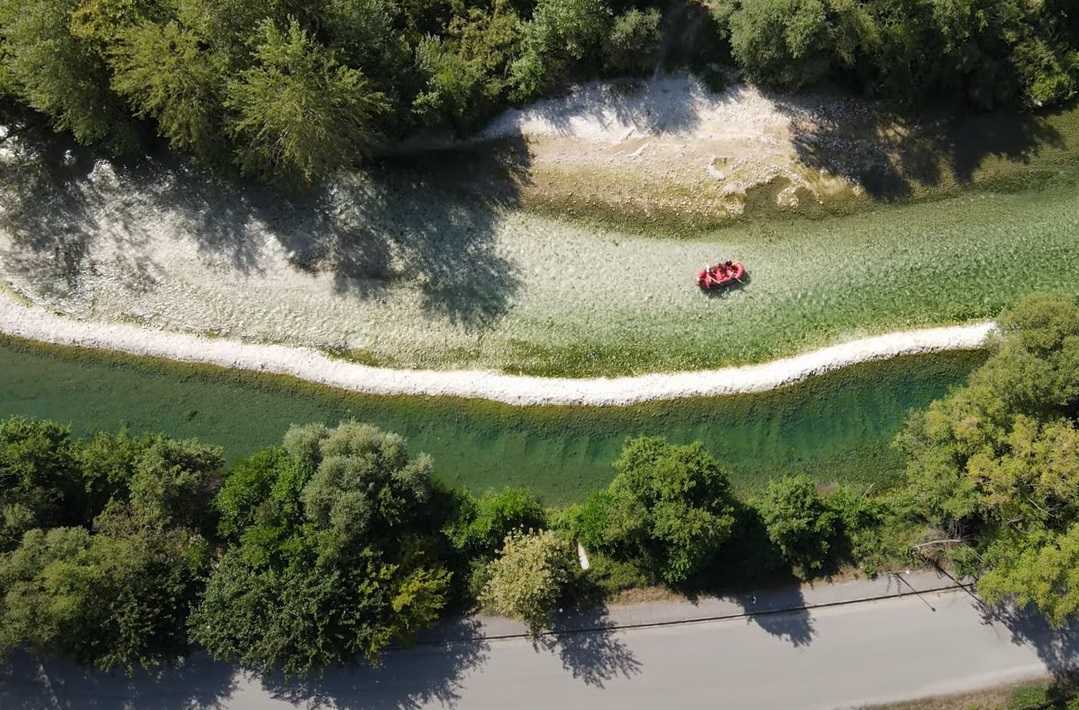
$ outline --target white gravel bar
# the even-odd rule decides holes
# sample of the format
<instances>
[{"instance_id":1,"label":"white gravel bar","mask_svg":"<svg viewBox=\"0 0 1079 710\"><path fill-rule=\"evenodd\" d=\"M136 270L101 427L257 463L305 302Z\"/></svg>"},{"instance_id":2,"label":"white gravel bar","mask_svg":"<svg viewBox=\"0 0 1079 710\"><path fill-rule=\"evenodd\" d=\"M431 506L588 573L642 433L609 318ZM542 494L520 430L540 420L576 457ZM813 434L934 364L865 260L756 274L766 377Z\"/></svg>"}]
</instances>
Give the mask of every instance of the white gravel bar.
<instances>
[{"instance_id":1,"label":"white gravel bar","mask_svg":"<svg viewBox=\"0 0 1079 710\"><path fill-rule=\"evenodd\" d=\"M487 371L453 370L402 370L367 366L336 359L309 348L258 344L161 331L126 324L80 321L60 316L38 307L23 306L0 296L0 332L25 339L226 367L288 375L325 385L371 395L407 395L479 398L515 405L568 405L619 406L655 400L739 394L769 390L861 362L921 353L975 349L985 346L995 329L993 322L908 331L860 339L768 363L691 372L661 373L615 378L550 378L510 375Z\"/></svg>"}]
</instances>

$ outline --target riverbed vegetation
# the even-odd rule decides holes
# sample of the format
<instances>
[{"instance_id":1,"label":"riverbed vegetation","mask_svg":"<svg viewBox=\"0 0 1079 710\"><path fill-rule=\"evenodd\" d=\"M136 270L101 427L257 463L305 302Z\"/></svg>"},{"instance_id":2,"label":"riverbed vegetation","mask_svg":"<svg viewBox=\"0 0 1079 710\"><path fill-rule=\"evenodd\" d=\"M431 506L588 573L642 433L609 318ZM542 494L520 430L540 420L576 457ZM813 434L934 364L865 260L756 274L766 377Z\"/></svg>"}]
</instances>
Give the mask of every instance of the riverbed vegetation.
<instances>
[{"instance_id":1,"label":"riverbed vegetation","mask_svg":"<svg viewBox=\"0 0 1079 710\"><path fill-rule=\"evenodd\" d=\"M981 108L1005 105L1040 107L1068 101L1079 84L1079 19L1067 0L1028 3L1017 0L898 3L887 0L853 3L830 0L717 0L707 3L663 0L491 0L421 3L257 0L5 0L0 5L0 92L85 142L107 144L120 152L136 150L146 136L156 134L175 148L258 176L310 183L375 151L378 145L427 126L467 131L501 108L555 92L571 81L599 76L644 74L659 66L689 65L717 82L726 64L758 82L792 89L828 79L903 104L941 96Z\"/></svg>"},{"instance_id":2,"label":"riverbed vegetation","mask_svg":"<svg viewBox=\"0 0 1079 710\"><path fill-rule=\"evenodd\" d=\"M281 442L226 467L219 449L163 436L100 433L81 439L52 422L14 417L0 422L0 645L58 654L106 668L148 666L172 661L195 644L245 667L299 674L356 658L377 659L383 649L483 600L540 630L557 605L586 604L622 588L660 583L694 593L721 591L795 577L810 578L852 565L873 574L912 561L933 561L975 575L979 592L992 604L1032 605L1060 625L1079 614L1079 511L1075 504L1079 478L1079 304L1067 297L1030 298L1001 317L1004 343L965 385L911 416L897 442L908 461L904 479L873 493L845 485L823 489L794 474L778 477L760 495L736 496L722 462L697 444L675 445L658 438L635 438L624 447L610 485L581 504L547 509L527 490L494 491L477 499L434 478L437 461L410 449L402 437L356 421L292 426ZM577 572L570 545L576 540L589 547L593 569ZM523 589L524 575L538 584Z\"/></svg>"}]
</instances>

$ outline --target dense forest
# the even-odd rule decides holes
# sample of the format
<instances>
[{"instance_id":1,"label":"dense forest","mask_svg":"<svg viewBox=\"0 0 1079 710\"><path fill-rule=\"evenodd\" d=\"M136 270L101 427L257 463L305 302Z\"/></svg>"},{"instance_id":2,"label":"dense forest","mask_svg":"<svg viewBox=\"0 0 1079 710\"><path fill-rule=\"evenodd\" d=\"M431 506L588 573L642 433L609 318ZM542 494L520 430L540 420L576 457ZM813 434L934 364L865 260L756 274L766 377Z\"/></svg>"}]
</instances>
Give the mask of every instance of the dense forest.
<instances>
[{"instance_id":1,"label":"dense forest","mask_svg":"<svg viewBox=\"0 0 1079 710\"><path fill-rule=\"evenodd\" d=\"M546 628L558 608L593 605L621 589L659 584L690 593L726 592L858 567L871 574L930 560L977 577L979 593L992 604L1032 605L1058 626L1079 615L1079 305L1065 298L1031 298L1002 317L1003 344L965 386L911 417L898 442L908 457L907 475L889 490L872 492L845 485L821 491L811 479L796 474L775 479L753 500L738 498L721 463L696 444L676 445L657 438L631 439L615 462L610 486L565 509L547 509L528 490L508 489L477 497L439 484L431 457L410 452L401 437L358 422L293 426L278 446L264 449L226 469L217 448L154 434L105 433L79 440L53 422L15 418L0 422L0 655L17 649L64 656L102 668L133 669L171 663L198 645L217 658L252 669L300 674L358 659L376 660L389 645L406 641L445 616L480 606L524 620L535 634ZM578 566L573 544L584 543L593 564L586 572Z\"/></svg>"},{"instance_id":2,"label":"dense forest","mask_svg":"<svg viewBox=\"0 0 1079 710\"><path fill-rule=\"evenodd\" d=\"M599 77L643 76L658 69L687 67L714 86L738 77L789 90L827 81L906 106L929 100L957 101L979 109L1008 105L1036 108L1068 101L1079 86L1079 11L1070 0L641 0L263 0L0 0L0 105L36 112L83 143L100 144L117 153L136 153L156 137L207 162L236 167L255 177L310 183L361 160L403 136L428 127L466 133L501 108L553 94L571 82Z\"/></svg>"}]
</instances>

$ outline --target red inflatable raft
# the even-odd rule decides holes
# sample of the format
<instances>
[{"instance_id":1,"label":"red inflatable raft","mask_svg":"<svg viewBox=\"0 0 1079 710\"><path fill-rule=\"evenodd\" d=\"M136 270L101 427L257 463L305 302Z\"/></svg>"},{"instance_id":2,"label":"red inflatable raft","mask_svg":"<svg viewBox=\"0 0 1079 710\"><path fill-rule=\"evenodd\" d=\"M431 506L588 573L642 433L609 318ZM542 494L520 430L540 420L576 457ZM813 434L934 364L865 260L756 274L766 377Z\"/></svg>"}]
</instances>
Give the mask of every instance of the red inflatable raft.
<instances>
[{"instance_id":1,"label":"red inflatable raft","mask_svg":"<svg viewBox=\"0 0 1079 710\"><path fill-rule=\"evenodd\" d=\"M745 274L745 269L742 263L735 261L727 261L709 267L699 272L697 279L698 286L704 290L716 289L731 285L736 282L740 282Z\"/></svg>"}]
</instances>

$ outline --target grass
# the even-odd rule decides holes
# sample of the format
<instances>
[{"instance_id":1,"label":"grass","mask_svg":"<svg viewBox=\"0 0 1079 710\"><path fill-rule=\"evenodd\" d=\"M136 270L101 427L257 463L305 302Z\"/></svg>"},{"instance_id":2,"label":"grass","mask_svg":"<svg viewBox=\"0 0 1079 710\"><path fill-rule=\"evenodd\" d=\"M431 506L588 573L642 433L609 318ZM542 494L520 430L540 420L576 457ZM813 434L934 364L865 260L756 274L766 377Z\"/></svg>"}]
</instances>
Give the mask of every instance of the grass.
<instances>
[{"instance_id":1,"label":"grass","mask_svg":"<svg viewBox=\"0 0 1079 710\"><path fill-rule=\"evenodd\" d=\"M734 227L711 234L707 244L662 248L654 240L625 241L605 251L641 266L628 275L635 287L570 305L571 295L561 296L566 305L548 302L546 328L523 337L520 328L508 354L489 364L535 374L596 375L663 370L686 370L769 360L855 337L897 330L993 318L1021 296L1040 290L1079 295L1079 250L1074 239L1079 227L1079 190L1074 185L1042 192L1001 195L978 194L823 221L800 220ZM719 254L733 255L749 265L750 284L714 299L697 293L690 284L692 268Z\"/></svg>"},{"instance_id":2,"label":"grass","mask_svg":"<svg viewBox=\"0 0 1079 710\"><path fill-rule=\"evenodd\" d=\"M823 483L842 481L885 486L898 476L902 463L890 443L908 411L939 397L985 360L985 353L951 353L860 365L769 393L660 403L623 408L515 407L477 400L361 396L279 376L32 343L0 337L0 414L46 417L70 424L77 434L126 426L135 431L162 431L177 437L195 437L222 447L230 461L277 442L290 424L317 421L332 423L351 416L406 435L413 450L433 454L438 477L478 492L508 485L528 486L550 504L567 504L607 485L612 475L610 464L628 437L644 434L661 435L679 443L699 440L724 461L738 490L749 495L778 474L802 470Z\"/></svg>"},{"instance_id":3,"label":"grass","mask_svg":"<svg viewBox=\"0 0 1079 710\"><path fill-rule=\"evenodd\" d=\"M1079 706L1079 689L1069 680L1055 681L1047 679L1005 685L972 692L880 706L873 706L872 710L1076 710Z\"/></svg>"}]
</instances>

